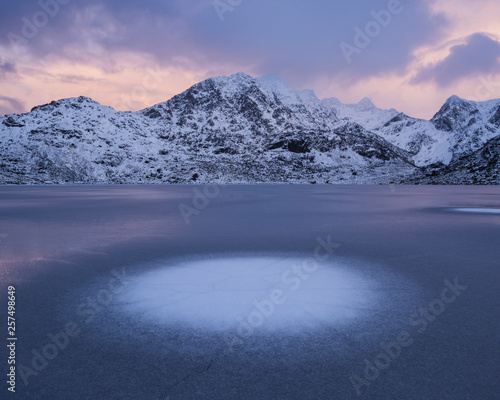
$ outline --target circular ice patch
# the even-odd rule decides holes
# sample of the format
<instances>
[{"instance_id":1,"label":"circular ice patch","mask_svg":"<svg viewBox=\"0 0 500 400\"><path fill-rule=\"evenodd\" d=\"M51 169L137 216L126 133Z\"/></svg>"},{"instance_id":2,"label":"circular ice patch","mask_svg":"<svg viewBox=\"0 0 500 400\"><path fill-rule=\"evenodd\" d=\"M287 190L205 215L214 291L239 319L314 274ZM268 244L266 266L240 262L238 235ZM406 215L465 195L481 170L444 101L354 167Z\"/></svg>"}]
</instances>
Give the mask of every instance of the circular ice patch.
<instances>
[{"instance_id":1,"label":"circular ice patch","mask_svg":"<svg viewBox=\"0 0 500 400\"><path fill-rule=\"evenodd\" d=\"M247 324L253 328L278 329L305 326L322 326L352 320L373 308L376 298L373 284L358 274L332 262L319 263L312 259L269 257L237 257L192 261L157 269L132 278L126 289L120 296L120 303L127 311L164 324L184 324L205 329L222 330L238 325Z\"/></svg>"}]
</instances>

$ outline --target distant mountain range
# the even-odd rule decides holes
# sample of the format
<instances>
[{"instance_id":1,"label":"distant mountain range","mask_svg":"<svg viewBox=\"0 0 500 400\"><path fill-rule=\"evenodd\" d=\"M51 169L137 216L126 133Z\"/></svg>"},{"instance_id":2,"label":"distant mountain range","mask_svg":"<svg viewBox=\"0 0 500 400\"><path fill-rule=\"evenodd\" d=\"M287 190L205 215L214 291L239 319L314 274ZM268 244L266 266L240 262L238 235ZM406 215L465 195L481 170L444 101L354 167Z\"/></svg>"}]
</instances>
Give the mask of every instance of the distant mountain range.
<instances>
[{"instance_id":1,"label":"distant mountain range","mask_svg":"<svg viewBox=\"0 0 500 400\"><path fill-rule=\"evenodd\" d=\"M73 183L417 183L440 184L498 184L500 167L500 100L473 102L452 95L430 121L410 117L393 109L380 110L367 98L356 104L344 104L335 98L319 100L312 90L295 91L276 75L268 75L258 78L239 73L226 77L214 77L201 82L167 101L137 112L120 112L85 97L65 99L34 107L29 113L8 115L0 118L0 184Z\"/></svg>"}]
</instances>

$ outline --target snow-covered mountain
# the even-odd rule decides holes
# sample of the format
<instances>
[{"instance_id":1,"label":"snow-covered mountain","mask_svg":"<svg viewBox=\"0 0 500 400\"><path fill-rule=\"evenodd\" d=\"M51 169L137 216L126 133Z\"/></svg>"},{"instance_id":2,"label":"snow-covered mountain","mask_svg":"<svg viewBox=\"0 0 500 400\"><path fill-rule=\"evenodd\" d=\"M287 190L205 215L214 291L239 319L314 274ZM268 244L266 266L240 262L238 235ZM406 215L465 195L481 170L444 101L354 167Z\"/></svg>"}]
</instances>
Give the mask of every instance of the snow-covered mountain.
<instances>
[{"instance_id":1,"label":"snow-covered mountain","mask_svg":"<svg viewBox=\"0 0 500 400\"><path fill-rule=\"evenodd\" d=\"M329 108L334 109L337 116L340 120L347 121L351 121L359 124L368 130L374 130L381 126L400 113L394 109L386 110L378 109L369 98L364 97L359 103L351 104L344 104L336 98L330 98L322 100L322 104Z\"/></svg>"},{"instance_id":2,"label":"snow-covered mountain","mask_svg":"<svg viewBox=\"0 0 500 400\"><path fill-rule=\"evenodd\" d=\"M486 145L475 151L471 154L464 155L453 161L449 165L443 166L429 166L420 171L410 178L406 178L404 182L420 184L467 184L496 185L500 185L500 135L486 142Z\"/></svg>"},{"instance_id":3,"label":"snow-covered mountain","mask_svg":"<svg viewBox=\"0 0 500 400\"><path fill-rule=\"evenodd\" d=\"M415 119L400 113L382 126L375 128L374 131L394 144L410 152L415 163L420 166L441 162L446 165L458 157L469 154L485 145L488 140L500 134L499 130L500 122L495 117L500 119L500 100L481 102L468 101L452 95L446 102L436 115L429 121Z\"/></svg>"},{"instance_id":4,"label":"snow-covered mountain","mask_svg":"<svg viewBox=\"0 0 500 400\"><path fill-rule=\"evenodd\" d=\"M481 103L470 102L454 97L450 98L431 121L415 119L393 110L380 110L367 98L356 104L343 104L335 98L319 100L312 90L295 91L276 75L268 75L258 78L239 73L231 76L211 78L197 84L169 100L138 112L120 112L84 97L66 99L35 107L29 113L0 117L0 183L84 182L105 183L311 182L324 183L344 182L375 183L388 183L414 177L419 168L438 163L443 167L481 148L487 141L500 134L500 100Z\"/></svg>"}]
</instances>

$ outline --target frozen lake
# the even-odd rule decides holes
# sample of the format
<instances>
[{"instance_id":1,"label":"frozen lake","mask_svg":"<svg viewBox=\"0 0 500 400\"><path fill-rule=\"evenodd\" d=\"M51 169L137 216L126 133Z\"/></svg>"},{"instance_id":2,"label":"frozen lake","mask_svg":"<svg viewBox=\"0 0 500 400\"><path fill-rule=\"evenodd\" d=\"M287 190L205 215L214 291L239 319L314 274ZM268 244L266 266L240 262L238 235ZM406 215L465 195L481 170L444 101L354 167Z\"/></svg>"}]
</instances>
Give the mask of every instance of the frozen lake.
<instances>
[{"instance_id":1,"label":"frozen lake","mask_svg":"<svg viewBox=\"0 0 500 400\"><path fill-rule=\"evenodd\" d=\"M302 186L252 186L190 187L126 186L0 187L0 234L1 320L6 321L7 286L16 286L17 353L17 399L357 399L494 399L500 392L500 310L500 190L494 187ZM7 366L7 353L4 347L2 362Z\"/></svg>"}]
</instances>

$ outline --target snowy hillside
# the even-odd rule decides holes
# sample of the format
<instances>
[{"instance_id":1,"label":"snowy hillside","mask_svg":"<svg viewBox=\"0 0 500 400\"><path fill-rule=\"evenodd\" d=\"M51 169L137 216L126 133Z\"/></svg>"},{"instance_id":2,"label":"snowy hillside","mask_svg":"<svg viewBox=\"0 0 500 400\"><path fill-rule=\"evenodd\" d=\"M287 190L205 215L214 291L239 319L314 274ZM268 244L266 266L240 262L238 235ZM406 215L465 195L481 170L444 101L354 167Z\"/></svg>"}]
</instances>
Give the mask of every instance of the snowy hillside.
<instances>
[{"instance_id":1,"label":"snowy hillside","mask_svg":"<svg viewBox=\"0 0 500 400\"><path fill-rule=\"evenodd\" d=\"M500 136L487 142L485 146L476 151L471 154L462 156L448 165L435 168L431 165L420 172L413 177L407 178L401 183L426 184L467 184L496 185L500 185Z\"/></svg>"},{"instance_id":2,"label":"snowy hillside","mask_svg":"<svg viewBox=\"0 0 500 400\"><path fill-rule=\"evenodd\" d=\"M242 183L250 182L385 183L404 180L429 164L441 163L445 165L479 149L490 139L500 134L500 100L475 104L452 96L431 121L418 120L393 110L380 110L367 98L357 104L346 105L333 98L320 101L311 90L295 91L276 75L268 75L258 78L239 73L226 77L216 77L205 80L167 101L138 112L119 112L84 97L61 100L33 108L30 113L0 117L0 183L57 183L72 182L95 183Z\"/></svg>"}]
</instances>

